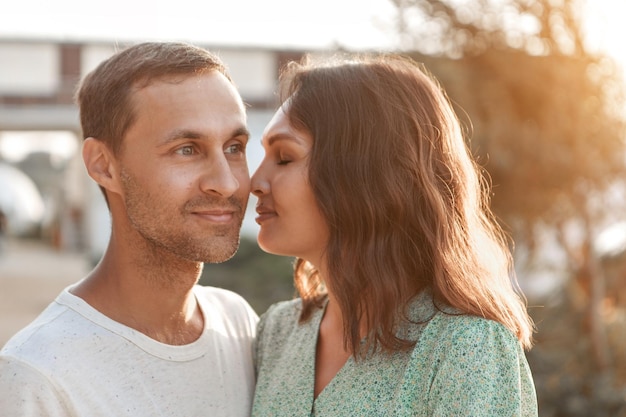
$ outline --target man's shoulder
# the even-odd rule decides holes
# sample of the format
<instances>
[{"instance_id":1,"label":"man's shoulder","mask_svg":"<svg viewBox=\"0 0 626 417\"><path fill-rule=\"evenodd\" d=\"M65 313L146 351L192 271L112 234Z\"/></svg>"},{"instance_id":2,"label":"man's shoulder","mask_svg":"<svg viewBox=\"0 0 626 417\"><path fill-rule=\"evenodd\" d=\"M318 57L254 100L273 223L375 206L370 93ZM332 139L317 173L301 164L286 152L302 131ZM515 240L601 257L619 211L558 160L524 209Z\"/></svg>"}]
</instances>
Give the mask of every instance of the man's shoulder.
<instances>
[{"instance_id":1,"label":"man's shoulder","mask_svg":"<svg viewBox=\"0 0 626 417\"><path fill-rule=\"evenodd\" d=\"M67 347L78 346L71 338L80 339L79 333L82 333L81 326L76 320L83 320L66 307L54 302L47 307L36 319L11 337L0 351L0 357L17 359L29 363L33 361L42 362L56 362L60 363L63 356L62 352L67 352Z\"/></svg>"},{"instance_id":2,"label":"man's shoulder","mask_svg":"<svg viewBox=\"0 0 626 417\"><path fill-rule=\"evenodd\" d=\"M209 286L196 285L194 288L194 292L197 298L212 303L217 303L225 306L229 306L243 308L249 307L249 304L241 295L230 290Z\"/></svg>"},{"instance_id":3,"label":"man's shoulder","mask_svg":"<svg viewBox=\"0 0 626 417\"><path fill-rule=\"evenodd\" d=\"M255 326L258 320L258 316L248 302L240 295L232 291L216 287L195 285L194 292L204 312L209 314L212 320L216 320L219 318L223 321L236 321Z\"/></svg>"}]
</instances>

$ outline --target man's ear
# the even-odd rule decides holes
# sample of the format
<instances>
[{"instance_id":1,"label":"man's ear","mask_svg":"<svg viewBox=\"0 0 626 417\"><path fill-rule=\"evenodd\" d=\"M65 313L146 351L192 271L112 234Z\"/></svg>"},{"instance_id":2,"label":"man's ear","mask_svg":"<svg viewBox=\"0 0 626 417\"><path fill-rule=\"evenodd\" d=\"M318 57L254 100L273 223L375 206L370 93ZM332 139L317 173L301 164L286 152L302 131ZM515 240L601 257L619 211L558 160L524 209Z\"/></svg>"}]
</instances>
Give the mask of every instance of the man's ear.
<instances>
[{"instance_id":1,"label":"man's ear","mask_svg":"<svg viewBox=\"0 0 626 417\"><path fill-rule=\"evenodd\" d=\"M82 150L83 160L88 173L91 178L102 187L111 192L119 193L120 190L117 172L116 159L107 145L102 141L92 137L84 139Z\"/></svg>"}]
</instances>

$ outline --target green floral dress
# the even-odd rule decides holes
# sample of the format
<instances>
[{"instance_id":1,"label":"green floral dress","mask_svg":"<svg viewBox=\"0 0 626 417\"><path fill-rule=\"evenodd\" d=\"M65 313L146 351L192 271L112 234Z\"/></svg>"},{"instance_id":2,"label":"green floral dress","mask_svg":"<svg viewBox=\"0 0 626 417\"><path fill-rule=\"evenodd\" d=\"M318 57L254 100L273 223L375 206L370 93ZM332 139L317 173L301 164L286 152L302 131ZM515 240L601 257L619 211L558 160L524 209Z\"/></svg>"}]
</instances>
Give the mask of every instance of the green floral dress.
<instances>
[{"instance_id":1,"label":"green floral dress","mask_svg":"<svg viewBox=\"0 0 626 417\"><path fill-rule=\"evenodd\" d=\"M445 312L434 306L430 291L424 291L410 305L410 317L413 323L400 331L404 336L417 341L412 351L389 354L372 353L364 360L355 360L351 357L321 393L314 400L315 351L318 332L323 310L316 311L310 320L303 324L297 324L302 300L285 301L271 306L261 318L258 329L256 352L257 383L252 415L256 417L273 416L303 417L394 416L537 416L537 399L531 373L522 348L512 333L499 323L473 316Z\"/></svg>"}]
</instances>

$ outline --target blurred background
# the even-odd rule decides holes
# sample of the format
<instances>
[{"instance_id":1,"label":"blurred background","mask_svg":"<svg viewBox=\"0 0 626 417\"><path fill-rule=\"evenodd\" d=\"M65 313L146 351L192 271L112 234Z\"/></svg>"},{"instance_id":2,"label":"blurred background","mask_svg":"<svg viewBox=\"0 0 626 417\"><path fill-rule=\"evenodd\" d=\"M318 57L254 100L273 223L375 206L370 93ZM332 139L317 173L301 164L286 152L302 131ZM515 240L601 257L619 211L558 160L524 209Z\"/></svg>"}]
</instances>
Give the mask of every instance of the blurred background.
<instances>
[{"instance_id":1,"label":"blurred background","mask_svg":"<svg viewBox=\"0 0 626 417\"><path fill-rule=\"evenodd\" d=\"M79 79L119 48L144 40L182 40L202 46L222 56L249 107L249 121L252 138L248 152L251 173L262 159L261 134L277 105L274 93L281 65L306 54L330 54L336 51L395 51L420 61L442 82L461 117L471 148L493 184L492 208L513 239L517 274L537 326L536 345L527 355L535 379L541 416L626 416L626 65L626 2L619 0L321 0L314 1L255 0L205 1L180 0L26 1L0 3L0 345L31 320L64 288L85 275L101 256L109 234L108 211L98 188L86 175L80 156L81 134L73 94ZM205 267L201 283L232 289L246 297L260 315L272 302L293 297L290 259L265 254L257 247L253 208L256 198L251 198L239 252L230 262Z\"/></svg>"}]
</instances>

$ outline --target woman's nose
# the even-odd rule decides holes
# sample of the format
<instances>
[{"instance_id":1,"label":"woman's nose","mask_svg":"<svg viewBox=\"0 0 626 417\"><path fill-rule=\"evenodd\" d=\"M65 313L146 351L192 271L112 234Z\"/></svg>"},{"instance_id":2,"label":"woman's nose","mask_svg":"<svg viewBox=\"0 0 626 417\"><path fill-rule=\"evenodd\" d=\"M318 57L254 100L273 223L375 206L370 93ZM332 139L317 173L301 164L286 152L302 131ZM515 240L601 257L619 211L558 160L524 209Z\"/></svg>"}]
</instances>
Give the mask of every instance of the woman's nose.
<instances>
[{"instance_id":1,"label":"woman's nose","mask_svg":"<svg viewBox=\"0 0 626 417\"><path fill-rule=\"evenodd\" d=\"M257 197L269 193L269 183L264 175L262 170L263 166L261 165L254 173L251 178L251 193Z\"/></svg>"}]
</instances>

